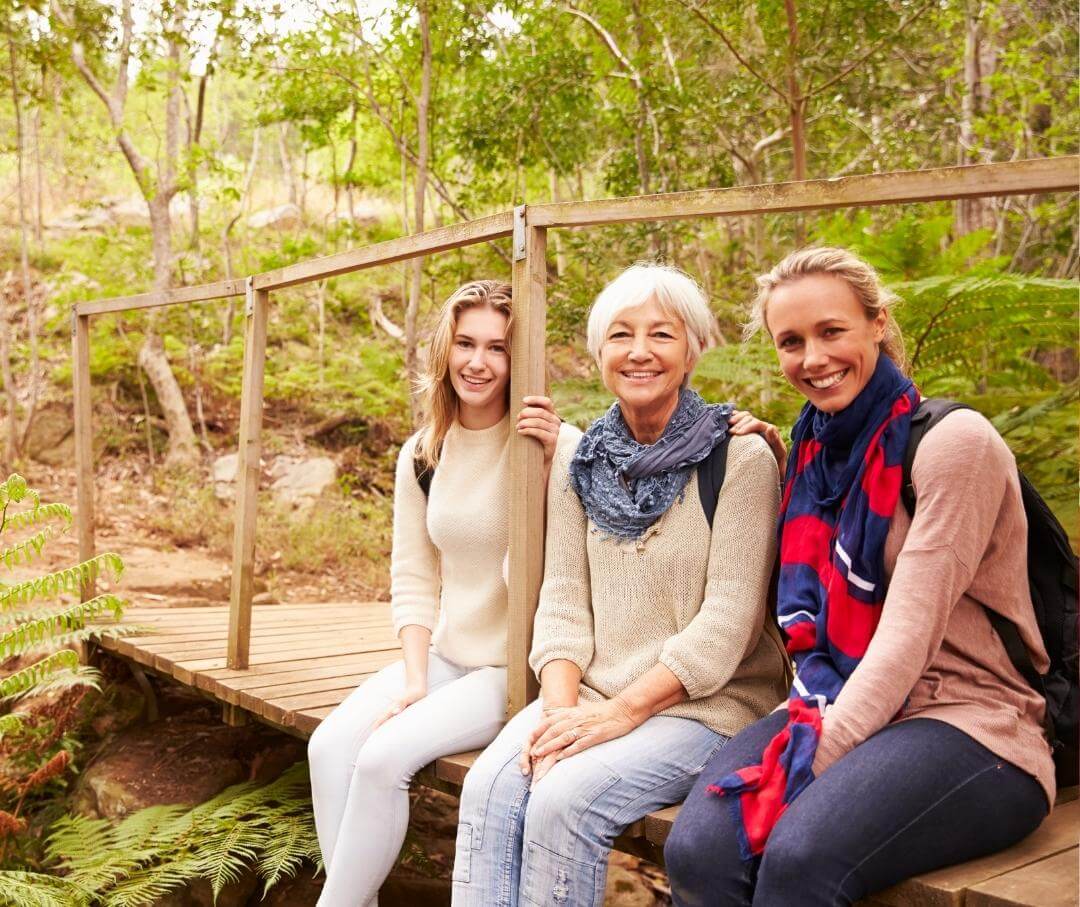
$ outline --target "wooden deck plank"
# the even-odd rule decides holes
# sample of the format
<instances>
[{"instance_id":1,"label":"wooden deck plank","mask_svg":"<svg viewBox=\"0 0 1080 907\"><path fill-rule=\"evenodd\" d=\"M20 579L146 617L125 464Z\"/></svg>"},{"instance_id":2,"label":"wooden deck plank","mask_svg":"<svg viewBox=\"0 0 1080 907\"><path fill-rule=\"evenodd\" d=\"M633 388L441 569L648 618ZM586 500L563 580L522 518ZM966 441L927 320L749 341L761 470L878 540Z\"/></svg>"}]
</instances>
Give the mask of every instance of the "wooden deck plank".
<instances>
[{"instance_id":1,"label":"wooden deck plank","mask_svg":"<svg viewBox=\"0 0 1080 907\"><path fill-rule=\"evenodd\" d=\"M227 667L225 656L201 658L173 663L158 656L155 660L154 666L161 664L160 669L190 686L195 686L194 679L196 674L211 669L219 669ZM392 644L382 643L365 647L361 645L341 646L323 646L313 650L307 650L302 656L297 653L297 658L302 661L310 661L325 655L348 654L354 655L371 652L398 650L400 645L395 639ZM251 665L267 665L283 660L280 653L253 653L250 660Z\"/></svg>"},{"instance_id":2,"label":"wooden deck plank","mask_svg":"<svg viewBox=\"0 0 1080 907\"><path fill-rule=\"evenodd\" d=\"M965 900L966 907L1076 907L1080 902L1080 869L1078 848L1074 847L1053 856L997 877L971 888Z\"/></svg>"},{"instance_id":3,"label":"wooden deck plank","mask_svg":"<svg viewBox=\"0 0 1080 907\"><path fill-rule=\"evenodd\" d=\"M297 651L298 643L306 647L310 643L323 648L330 645L346 650L359 644L396 642L392 627L379 625L371 628L345 628L332 634L337 642L329 642L330 633L316 633L310 636L297 634L281 636L264 636L260 634L254 636L249 649L250 655ZM192 660L204 657L214 657L221 649L221 640L198 640L171 644L165 643L139 647L156 655L175 656L172 660Z\"/></svg>"},{"instance_id":4,"label":"wooden deck plank","mask_svg":"<svg viewBox=\"0 0 1080 907\"><path fill-rule=\"evenodd\" d=\"M965 892L989 880L1076 847L1080 836L1080 800L1062 804L1058 804L1039 828L1020 843L999 853L922 875L875 895L875 899L891 907L913 907L918 904L927 907L959 907L965 903Z\"/></svg>"},{"instance_id":5,"label":"wooden deck plank","mask_svg":"<svg viewBox=\"0 0 1080 907\"><path fill-rule=\"evenodd\" d=\"M144 636L133 634L125 638L131 641L136 641L140 648L158 652L191 650L214 645L221 640L220 630L208 630L194 633L181 632L171 635ZM326 628L303 627L285 624L280 626L264 628L255 636L260 643L288 640L305 641L322 639L327 636ZM334 634L353 633L360 631L380 631L393 630L387 622L377 621L357 621L355 622L337 622L333 624Z\"/></svg>"}]
</instances>

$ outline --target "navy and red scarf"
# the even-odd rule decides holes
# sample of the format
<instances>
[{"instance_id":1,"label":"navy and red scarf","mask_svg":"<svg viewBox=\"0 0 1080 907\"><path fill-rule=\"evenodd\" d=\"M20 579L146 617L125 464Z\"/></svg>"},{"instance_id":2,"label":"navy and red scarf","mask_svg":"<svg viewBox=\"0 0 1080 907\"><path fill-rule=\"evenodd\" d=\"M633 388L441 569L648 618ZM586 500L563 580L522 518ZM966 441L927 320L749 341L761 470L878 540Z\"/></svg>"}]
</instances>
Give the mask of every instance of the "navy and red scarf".
<instances>
[{"instance_id":1,"label":"navy and red scarf","mask_svg":"<svg viewBox=\"0 0 1080 907\"><path fill-rule=\"evenodd\" d=\"M796 796L814 779L812 768L821 732L821 718L863 657L878 624L885 595L884 549L886 536L900 493L903 459L919 395L917 389L887 356L880 355L872 378L847 408L831 416L806 403L794 427L778 526L780 555L777 616L797 671L788 702L788 722L766 747L761 764L749 766L721 778L707 790L730 801L744 860L760 857L772 828Z\"/></svg>"}]
</instances>

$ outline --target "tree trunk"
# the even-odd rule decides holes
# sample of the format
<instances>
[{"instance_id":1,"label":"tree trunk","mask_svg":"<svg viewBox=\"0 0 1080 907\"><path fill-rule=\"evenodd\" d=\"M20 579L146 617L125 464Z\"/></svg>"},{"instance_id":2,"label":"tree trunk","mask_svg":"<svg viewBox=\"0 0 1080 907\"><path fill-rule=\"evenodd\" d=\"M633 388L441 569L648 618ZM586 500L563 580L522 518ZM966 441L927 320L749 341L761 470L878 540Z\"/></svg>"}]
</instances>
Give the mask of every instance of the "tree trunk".
<instances>
[{"instance_id":1,"label":"tree trunk","mask_svg":"<svg viewBox=\"0 0 1080 907\"><path fill-rule=\"evenodd\" d=\"M165 461L166 465L192 465L199 459L192 422L185 405L182 392L165 354L162 341L155 333L155 318L153 314L149 317L144 344L138 354L138 363L146 373L161 405L169 438ZM154 290L165 291L171 287L171 225L168 196L163 192L150 198L149 204L155 277Z\"/></svg>"},{"instance_id":2,"label":"tree trunk","mask_svg":"<svg viewBox=\"0 0 1080 907\"><path fill-rule=\"evenodd\" d=\"M13 37L9 30L8 41L11 87L16 134L17 184L18 205L20 232L20 265L23 295L27 310L27 319L30 348L29 400L21 437L24 444L29 432L36 409L39 392L39 357L37 311L32 289L28 256L28 230L24 165L25 161L25 148L21 102L18 84L18 76L15 59L16 51ZM14 426L15 413L13 408L9 418Z\"/></svg>"},{"instance_id":3,"label":"tree trunk","mask_svg":"<svg viewBox=\"0 0 1080 907\"><path fill-rule=\"evenodd\" d=\"M419 20L422 55L421 88L417 109L418 149L414 191L414 232L423 232L425 220L425 201L429 159L429 142L428 119L431 94L432 59L429 9L426 0L421 0L419 7ZM419 417L419 400L414 389L418 375L417 336L418 312L422 293L423 259L418 257L413 260L409 297L406 312L405 326L406 338L405 363L410 386L410 400L414 425Z\"/></svg>"},{"instance_id":4,"label":"tree trunk","mask_svg":"<svg viewBox=\"0 0 1080 907\"><path fill-rule=\"evenodd\" d=\"M197 461L197 445L191 420L182 393L171 368L161 340L156 334L148 332L138 355L138 364L146 374L156 394L164 416L169 437L165 461L166 466L175 465L188 466Z\"/></svg>"},{"instance_id":5,"label":"tree trunk","mask_svg":"<svg viewBox=\"0 0 1080 907\"><path fill-rule=\"evenodd\" d=\"M975 130L976 121L982 113L989 96L990 87L987 78L993 72L995 65L995 49L982 24L984 11L982 2L968 1L965 20L964 90L959 131L958 164L980 163L984 158ZM955 210L956 228L958 235L965 235L976 230L993 226L992 199L975 198L957 201Z\"/></svg>"},{"instance_id":6,"label":"tree trunk","mask_svg":"<svg viewBox=\"0 0 1080 907\"><path fill-rule=\"evenodd\" d=\"M299 198L294 165L288 147L287 141L288 123L284 122L279 124L278 137L278 149L283 173L286 181L290 203L299 206Z\"/></svg>"},{"instance_id":7,"label":"tree trunk","mask_svg":"<svg viewBox=\"0 0 1080 907\"><path fill-rule=\"evenodd\" d=\"M5 473L12 471L19 452L17 425L17 401L10 359L10 334L12 330L8 315L6 287L0 287L0 375L3 381L7 406L4 439L4 457Z\"/></svg>"},{"instance_id":8,"label":"tree trunk","mask_svg":"<svg viewBox=\"0 0 1080 907\"><path fill-rule=\"evenodd\" d=\"M788 103L793 155L793 178L798 181L806 180L806 148L805 125L806 100L801 91L798 80L799 38L797 11L795 0L785 0L789 36L787 62Z\"/></svg>"},{"instance_id":9,"label":"tree trunk","mask_svg":"<svg viewBox=\"0 0 1080 907\"><path fill-rule=\"evenodd\" d=\"M551 232L552 242L555 254L556 276L560 277L566 272L566 260L562 240L562 231L556 230ZM553 166L549 171L551 199L553 203L561 202L558 175Z\"/></svg>"}]
</instances>

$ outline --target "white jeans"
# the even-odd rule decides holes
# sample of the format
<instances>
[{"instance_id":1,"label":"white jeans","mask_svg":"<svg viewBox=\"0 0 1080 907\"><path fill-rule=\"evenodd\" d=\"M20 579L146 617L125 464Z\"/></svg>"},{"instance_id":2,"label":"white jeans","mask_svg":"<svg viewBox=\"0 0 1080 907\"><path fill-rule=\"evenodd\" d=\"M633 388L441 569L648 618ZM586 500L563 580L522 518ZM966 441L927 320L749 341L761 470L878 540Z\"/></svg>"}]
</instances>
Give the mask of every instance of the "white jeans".
<instances>
[{"instance_id":1,"label":"white jeans","mask_svg":"<svg viewBox=\"0 0 1080 907\"><path fill-rule=\"evenodd\" d=\"M485 746L494 739L506 720L506 668L463 668L430 651L427 695L372 732L371 727L404 688L405 677L403 661L386 667L357 689L319 725L309 741L308 751L316 829L327 876L319 903L320 907L374 907L379 889L392 868L404 840L408 821L408 787L416 771L439 757Z\"/></svg>"}]
</instances>

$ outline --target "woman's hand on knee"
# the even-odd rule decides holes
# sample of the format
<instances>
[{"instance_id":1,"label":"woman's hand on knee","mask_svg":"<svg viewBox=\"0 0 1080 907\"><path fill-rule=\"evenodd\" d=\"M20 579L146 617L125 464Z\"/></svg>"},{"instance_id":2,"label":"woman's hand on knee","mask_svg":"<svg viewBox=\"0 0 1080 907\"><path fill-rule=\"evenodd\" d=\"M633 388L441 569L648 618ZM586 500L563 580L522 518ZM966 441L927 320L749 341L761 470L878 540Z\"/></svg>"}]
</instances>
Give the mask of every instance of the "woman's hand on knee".
<instances>
[{"instance_id":1,"label":"woman's hand on knee","mask_svg":"<svg viewBox=\"0 0 1080 907\"><path fill-rule=\"evenodd\" d=\"M372 727L373 731L389 720L403 711L409 706L423 698L427 695L427 686L415 685L407 687L401 695L391 702L389 707L375 722Z\"/></svg>"},{"instance_id":2,"label":"woman's hand on knee","mask_svg":"<svg viewBox=\"0 0 1080 907\"><path fill-rule=\"evenodd\" d=\"M571 708L555 710L543 720L534 733L536 738L529 754L534 763L553 755L557 761L609 740L623 736L636 728L641 723L617 697L601 703L587 703Z\"/></svg>"},{"instance_id":3,"label":"woman's hand on knee","mask_svg":"<svg viewBox=\"0 0 1080 907\"><path fill-rule=\"evenodd\" d=\"M779 431L776 426L755 417L747 411L735 411L732 415L729 422L729 429L732 435L760 434L768 444L776 459L781 475L785 474L787 453L787 448Z\"/></svg>"}]
</instances>

